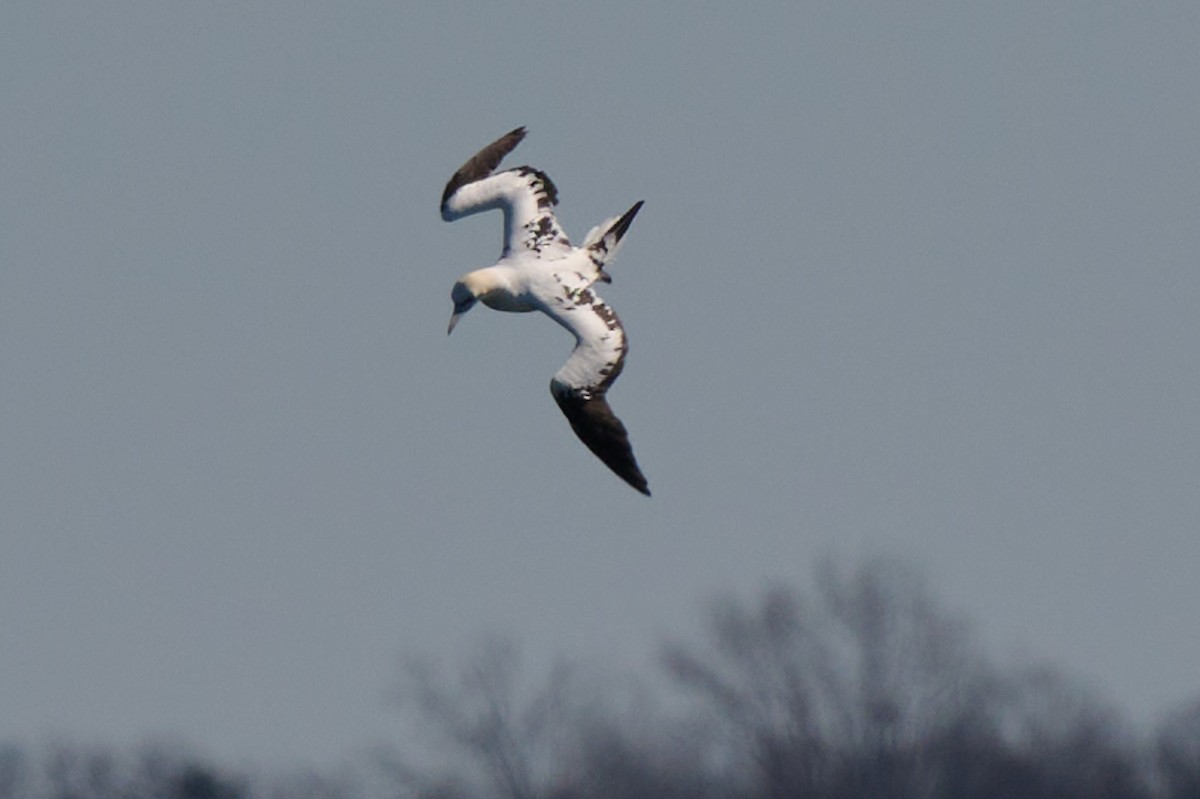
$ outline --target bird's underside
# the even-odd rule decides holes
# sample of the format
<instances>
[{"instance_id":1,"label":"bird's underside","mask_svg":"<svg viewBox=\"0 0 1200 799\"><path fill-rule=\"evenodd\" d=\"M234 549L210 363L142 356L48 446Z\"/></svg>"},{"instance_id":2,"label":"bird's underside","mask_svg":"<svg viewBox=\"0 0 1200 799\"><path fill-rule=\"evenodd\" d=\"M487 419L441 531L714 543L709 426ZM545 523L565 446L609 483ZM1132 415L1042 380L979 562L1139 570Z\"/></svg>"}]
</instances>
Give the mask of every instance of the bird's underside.
<instances>
[{"instance_id":1,"label":"bird's underside","mask_svg":"<svg viewBox=\"0 0 1200 799\"><path fill-rule=\"evenodd\" d=\"M650 495L647 482L636 462L625 426L612 412L605 395L622 370L628 349L624 328L612 308L596 294L593 284L612 280L604 268L612 259L642 203L638 202L621 217L610 219L593 228L579 248L571 245L554 214L558 199L557 189L545 172L526 166L495 172L503 158L525 137L525 128L517 128L482 149L457 170L444 189L440 212L447 222L485 210L500 209L504 215L504 244L501 258L496 265L467 274L454 286L455 311L450 327L478 301L500 310L539 309L574 334L577 345L551 382L551 392L579 439L616 474L643 494Z\"/></svg>"}]
</instances>

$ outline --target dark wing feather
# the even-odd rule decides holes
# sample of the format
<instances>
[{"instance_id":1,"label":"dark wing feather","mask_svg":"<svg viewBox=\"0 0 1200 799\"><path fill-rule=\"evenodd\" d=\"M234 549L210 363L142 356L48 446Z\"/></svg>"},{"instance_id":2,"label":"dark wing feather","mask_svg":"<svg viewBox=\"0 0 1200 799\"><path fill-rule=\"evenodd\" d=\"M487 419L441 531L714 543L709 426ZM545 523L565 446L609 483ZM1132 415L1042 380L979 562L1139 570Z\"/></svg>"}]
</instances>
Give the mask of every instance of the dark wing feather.
<instances>
[{"instance_id":1,"label":"dark wing feather","mask_svg":"<svg viewBox=\"0 0 1200 799\"><path fill-rule=\"evenodd\" d=\"M445 187L442 199L443 207L452 194L463 185L485 178L495 170L505 156L513 150L526 135L526 129L522 126L511 131L482 149L457 170Z\"/></svg>"},{"instance_id":2,"label":"dark wing feather","mask_svg":"<svg viewBox=\"0 0 1200 799\"><path fill-rule=\"evenodd\" d=\"M570 250L570 243L553 211L558 201L558 189L544 171L527 166L522 166L500 172L495 171L503 159L526 136L526 129L522 127L509 132L481 150L456 171L445 187L440 208L443 220L452 221L468 215L498 208L504 209L503 255L508 256L515 246L541 257L560 257Z\"/></svg>"},{"instance_id":3,"label":"dark wing feather","mask_svg":"<svg viewBox=\"0 0 1200 799\"><path fill-rule=\"evenodd\" d=\"M602 392L588 395L578 392L554 391L555 398L574 431L581 441L615 473L636 490L649 496L648 482L640 470L634 456L625 426L613 413Z\"/></svg>"}]
</instances>

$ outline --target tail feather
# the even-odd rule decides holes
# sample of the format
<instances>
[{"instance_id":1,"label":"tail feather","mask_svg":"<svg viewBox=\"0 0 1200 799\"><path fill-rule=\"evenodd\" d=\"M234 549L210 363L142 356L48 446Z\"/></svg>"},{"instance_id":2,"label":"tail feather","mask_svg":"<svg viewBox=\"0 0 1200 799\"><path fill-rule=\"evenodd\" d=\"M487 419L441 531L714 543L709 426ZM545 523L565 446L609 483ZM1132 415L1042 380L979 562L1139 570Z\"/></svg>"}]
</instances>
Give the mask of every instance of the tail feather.
<instances>
[{"instance_id":1,"label":"tail feather","mask_svg":"<svg viewBox=\"0 0 1200 799\"><path fill-rule=\"evenodd\" d=\"M590 251L594 261L598 261L598 266L602 266L614 257L621 242L638 212L643 205L643 201L638 201L627 211L621 216L608 219L590 230L583 243L582 247Z\"/></svg>"}]
</instances>

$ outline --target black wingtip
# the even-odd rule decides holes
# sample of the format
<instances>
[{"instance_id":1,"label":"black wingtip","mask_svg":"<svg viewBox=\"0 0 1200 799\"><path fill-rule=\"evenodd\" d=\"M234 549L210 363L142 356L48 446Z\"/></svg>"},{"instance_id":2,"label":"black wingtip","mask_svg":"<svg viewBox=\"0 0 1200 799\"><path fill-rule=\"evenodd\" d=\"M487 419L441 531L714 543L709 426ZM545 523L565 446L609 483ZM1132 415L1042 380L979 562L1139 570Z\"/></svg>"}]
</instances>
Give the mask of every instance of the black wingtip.
<instances>
[{"instance_id":1,"label":"black wingtip","mask_svg":"<svg viewBox=\"0 0 1200 799\"><path fill-rule=\"evenodd\" d=\"M619 467L605 461L610 468L630 486L645 496L651 496L651 492L648 486L648 481L640 470L630 450L629 457L629 462Z\"/></svg>"},{"instance_id":2,"label":"black wingtip","mask_svg":"<svg viewBox=\"0 0 1200 799\"><path fill-rule=\"evenodd\" d=\"M648 497L652 495L646 480L638 470L635 475L632 476L616 472L625 482L640 493Z\"/></svg>"},{"instance_id":3,"label":"black wingtip","mask_svg":"<svg viewBox=\"0 0 1200 799\"><path fill-rule=\"evenodd\" d=\"M578 438L612 471L634 489L647 496L651 495L648 484L635 459L626 429L619 419L613 414L602 393L585 398L576 393L553 391L555 398Z\"/></svg>"},{"instance_id":4,"label":"black wingtip","mask_svg":"<svg viewBox=\"0 0 1200 799\"><path fill-rule=\"evenodd\" d=\"M456 190L464 185L486 177L492 173L507 154L511 152L523 139L527 133L525 126L520 126L497 139L472 156L452 177L445 187L440 207L445 208L447 201Z\"/></svg>"}]
</instances>

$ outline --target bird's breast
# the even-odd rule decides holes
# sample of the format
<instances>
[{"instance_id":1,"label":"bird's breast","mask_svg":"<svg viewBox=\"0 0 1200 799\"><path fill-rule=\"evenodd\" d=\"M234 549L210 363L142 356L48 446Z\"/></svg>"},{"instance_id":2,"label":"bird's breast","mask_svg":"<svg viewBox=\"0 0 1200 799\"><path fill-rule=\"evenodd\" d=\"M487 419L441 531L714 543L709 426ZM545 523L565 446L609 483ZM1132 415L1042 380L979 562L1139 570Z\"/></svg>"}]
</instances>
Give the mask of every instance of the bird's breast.
<instances>
[{"instance_id":1,"label":"bird's breast","mask_svg":"<svg viewBox=\"0 0 1200 799\"><path fill-rule=\"evenodd\" d=\"M529 312L538 309L525 295L516 294L506 291L493 291L481 297L482 302L489 308L500 311L513 312Z\"/></svg>"}]
</instances>

